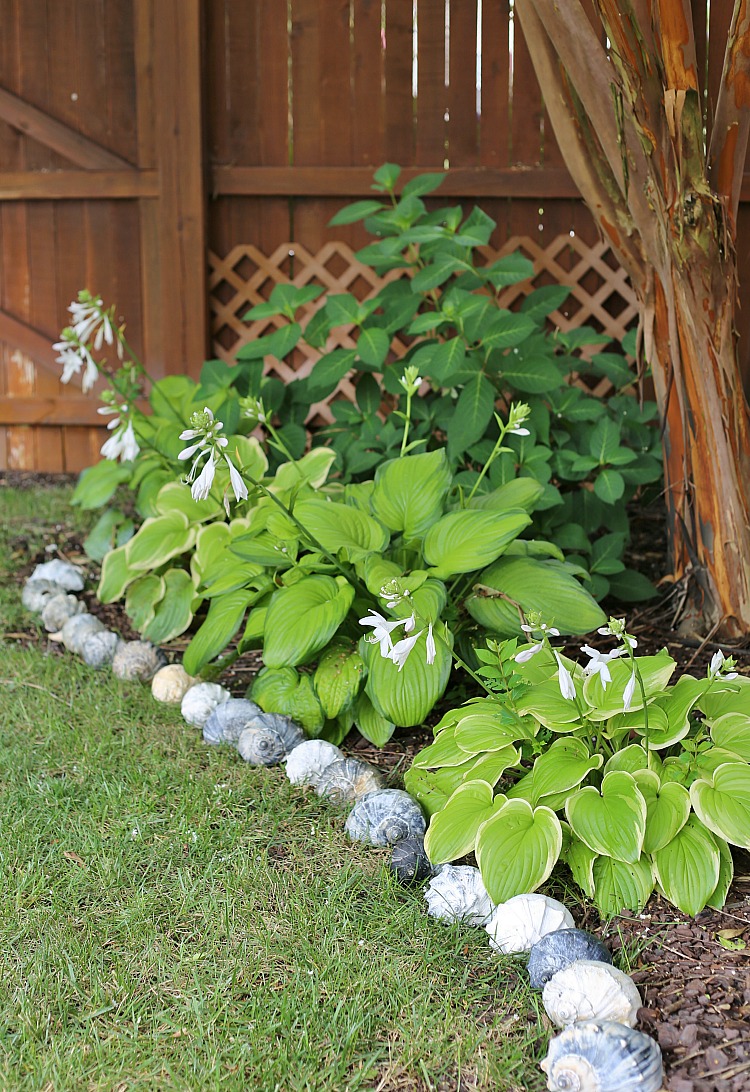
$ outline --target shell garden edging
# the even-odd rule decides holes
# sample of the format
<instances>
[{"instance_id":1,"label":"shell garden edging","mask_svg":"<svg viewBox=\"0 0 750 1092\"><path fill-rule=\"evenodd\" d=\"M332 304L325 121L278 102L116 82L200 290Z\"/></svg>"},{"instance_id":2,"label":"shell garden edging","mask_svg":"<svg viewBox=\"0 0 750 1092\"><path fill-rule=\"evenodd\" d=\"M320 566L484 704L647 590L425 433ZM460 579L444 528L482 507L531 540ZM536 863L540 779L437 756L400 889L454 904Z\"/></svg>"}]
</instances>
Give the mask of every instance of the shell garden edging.
<instances>
[{"instance_id":1,"label":"shell garden edging","mask_svg":"<svg viewBox=\"0 0 750 1092\"><path fill-rule=\"evenodd\" d=\"M319 796L351 808L344 829L351 840L391 848L390 869L402 884L428 883L425 894L429 915L448 923L459 922L486 928L491 948L504 954L527 954L531 986L542 991L542 1002L549 1018L561 1031L551 1041L543 1065L549 1089L585 1092L657 1092L662 1086L661 1052L654 1039L633 1029L641 999L631 978L613 966L610 953L595 936L575 928L573 917L561 903L540 894L518 895L495 907L475 866L445 864L434 870L424 851L425 819L420 805L405 790L386 788L380 771L364 761L345 757L338 747L322 740L306 739L303 730L288 717L264 711L251 700L233 698L223 686L190 678L179 663L168 664L163 652L146 641L123 641L88 612L76 594L85 587L81 570L58 559L37 566L23 589L23 607L40 617L45 629L94 669L110 667L117 678L150 682L155 700L179 705L185 722L201 730L207 745L233 745L244 761L260 767L284 763L289 782L313 787Z\"/></svg>"}]
</instances>

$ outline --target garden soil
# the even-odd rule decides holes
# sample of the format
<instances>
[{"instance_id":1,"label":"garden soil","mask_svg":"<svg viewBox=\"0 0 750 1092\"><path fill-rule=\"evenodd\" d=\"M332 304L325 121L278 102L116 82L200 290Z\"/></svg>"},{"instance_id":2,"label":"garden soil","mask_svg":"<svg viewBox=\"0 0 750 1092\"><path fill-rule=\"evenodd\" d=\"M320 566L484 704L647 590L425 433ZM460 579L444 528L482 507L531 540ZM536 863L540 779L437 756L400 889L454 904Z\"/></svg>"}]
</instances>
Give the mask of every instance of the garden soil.
<instances>
[{"instance_id":1,"label":"garden soil","mask_svg":"<svg viewBox=\"0 0 750 1092\"><path fill-rule=\"evenodd\" d=\"M724 907L688 917L655 894L641 914L626 913L607 923L600 920L593 906L582 903L575 912L578 926L595 930L616 953L622 950L643 998L637 1026L657 1039L663 1052L667 1092L750 1092L750 855L735 850L735 878ZM639 653L649 654L665 646L678 664L677 674L687 672L702 676L711 657L720 646L727 655L731 649L685 628L675 629L685 599L684 587L661 581L658 598L627 612L629 631L639 639ZM666 536L663 510L654 504L648 510L631 512L633 537L629 563L657 582L665 568ZM344 749L387 770L390 783L397 784L415 753L432 738L429 728L398 732L384 749L376 749L354 731L344 743ZM19 588L35 564L57 555L91 566L77 537L61 526L46 529L48 552L29 557L28 544L21 536L10 546L19 563ZM260 665L258 654L250 654L237 661L220 679L235 696L243 696ZM101 606L90 593L85 595L88 609L127 639L136 637L120 604ZM35 489L72 480L61 476L0 472L0 486ZM38 645L41 632L31 621L21 631L3 635L5 639ZM742 673L750 675L750 636L731 650ZM166 651L177 659L186 642L173 641ZM52 654L64 654L62 647L42 637ZM604 605L617 615L624 612L621 604ZM578 653L578 643L571 641L568 651Z\"/></svg>"}]
</instances>

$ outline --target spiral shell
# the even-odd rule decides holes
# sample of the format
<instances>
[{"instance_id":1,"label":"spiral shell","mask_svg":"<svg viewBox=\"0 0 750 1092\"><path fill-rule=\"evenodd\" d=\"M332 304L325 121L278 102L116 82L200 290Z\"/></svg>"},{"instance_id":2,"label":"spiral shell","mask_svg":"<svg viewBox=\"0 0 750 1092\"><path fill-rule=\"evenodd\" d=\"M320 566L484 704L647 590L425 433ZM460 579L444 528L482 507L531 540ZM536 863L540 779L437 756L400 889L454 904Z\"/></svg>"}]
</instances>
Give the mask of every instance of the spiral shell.
<instances>
[{"instance_id":1,"label":"spiral shell","mask_svg":"<svg viewBox=\"0 0 750 1092\"><path fill-rule=\"evenodd\" d=\"M87 613L71 616L64 624L61 631L62 642L67 650L76 655L80 655L83 644L88 637L95 633L103 632L106 627L99 619Z\"/></svg>"},{"instance_id":2,"label":"spiral shell","mask_svg":"<svg viewBox=\"0 0 750 1092\"><path fill-rule=\"evenodd\" d=\"M641 999L635 984L627 974L608 964L591 960L578 960L555 973L544 986L542 997L544 1006L551 1020L561 1028L580 1021L609 1020L634 1028L638 1010L641 1006Z\"/></svg>"},{"instance_id":3,"label":"spiral shell","mask_svg":"<svg viewBox=\"0 0 750 1092\"><path fill-rule=\"evenodd\" d=\"M121 642L118 634L112 631L104 629L86 635L81 644L81 657L87 665L99 669L111 664L115 656L118 647Z\"/></svg>"},{"instance_id":4,"label":"spiral shell","mask_svg":"<svg viewBox=\"0 0 750 1092\"><path fill-rule=\"evenodd\" d=\"M66 590L63 586L51 580L39 578L41 579L27 581L22 592L22 603L25 609L33 613L40 614L48 599L55 595L64 594Z\"/></svg>"},{"instance_id":5,"label":"spiral shell","mask_svg":"<svg viewBox=\"0 0 750 1092\"><path fill-rule=\"evenodd\" d=\"M497 906L486 926L492 948L504 954L513 954L527 952L546 934L557 930L575 927L575 923L569 911L558 901L536 893L518 895Z\"/></svg>"},{"instance_id":6,"label":"spiral shell","mask_svg":"<svg viewBox=\"0 0 750 1092\"><path fill-rule=\"evenodd\" d=\"M63 592L50 597L43 606L41 617L46 630L51 633L58 633L69 618L86 612L85 604L79 601L74 595Z\"/></svg>"},{"instance_id":7,"label":"spiral shell","mask_svg":"<svg viewBox=\"0 0 750 1092\"><path fill-rule=\"evenodd\" d=\"M493 905L483 883L479 869L471 866L444 865L431 880L425 892L429 915L450 923L459 921L471 925L484 925L492 913Z\"/></svg>"},{"instance_id":8,"label":"spiral shell","mask_svg":"<svg viewBox=\"0 0 750 1092\"><path fill-rule=\"evenodd\" d=\"M154 676L151 684L152 694L155 700L168 704L180 704L187 691L194 684L195 680L189 676L181 664L175 663L166 665L158 670Z\"/></svg>"},{"instance_id":9,"label":"spiral shell","mask_svg":"<svg viewBox=\"0 0 750 1092\"><path fill-rule=\"evenodd\" d=\"M546 1058L540 1064L547 1076L547 1088L552 1092L660 1092L663 1078L661 1052L656 1042L646 1035L614 1022L593 1021L573 1024L551 1040Z\"/></svg>"},{"instance_id":10,"label":"spiral shell","mask_svg":"<svg viewBox=\"0 0 750 1092\"><path fill-rule=\"evenodd\" d=\"M578 960L592 960L608 964L612 964L612 956L602 942L589 932L573 928L554 931L546 934L531 948L528 964L530 983L533 989L542 989L554 974Z\"/></svg>"},{"instance_id":11,"label":"spiral shell","mask_svg":"<svg viewBox=\"0 0 750 1092\"><path fill-rule=\"evenodd\" d=\"M181 713L186 722L192 726L202 728L214 709L221 703L230 698L230 692L219 684L203 682L190 687L185 694L181 703Z\"/></svg>"},{"instance_id":12,"label":"spiral shell","mask_svg":"<svg viewBox=\"0 0 750 1092\"><path fill-rule=\"evenodd\" d=\"M163 652L147 641L122 641L118 647L112 662L112 669L115 676L123 680L134 680L149 681L160 667L166 665L166 658Z\"/></svg>"},{"instance_id":13,"label":"spiral shell","mask_svg":"<svg viewBox=\"0 0 750 1092\"><path fill-rule=\"evenodd\" d=\"M304 733L290 718L275 714L259 714L247 722L236 743L239 754L248 763L259 766L269 766L278 763L296 746L304 739Z\"/></svg>"},{"instance_id":14,"label":"spiral shell","mask_svg":"<svg viewBox=\"0 0 750 1092\"><path fill-rule=\"evenodd\" d=\"M389 863L389 868L399 882L406 886L419 883L432 876L433 870L424 848L424 841L422 837L408 837L396 842L393 846Z\"/></svg>"},{"instance_id":15,"label":"spiral shell","mask_svg":"<svg viewBox=\"0 0 750 1092\"><path fill-rule=\"evenodd\" d=\"M55 559L45 563L37 564L27 583L31 583L44 580L56 583L65 591L81 591L85 585L83 575L79 569L71 563L59 559Z\"/></svg>"},{"instance_id":16,"label":"spiral shell","mask_svg":"<svg viewBox=\"0 0 750 1092\"><path fill-rule=\"evenodd\" d=\"M352 804L366 794L383 788L384 783L383 778L379 771L369 764L358 759L342 758L333 762L322 771L315 783L315 789L319 796L327 798L336 804Z\"/></svg>"},{"instance_id":17,"label":"spiral shell","mask_svg":"<svg viewBox=\"0 0 750 1092\"><path fill-rule=\"evenodd\" d=\"M291 784L316 784L319 777L326 768L336 761L344 757L340 749L329 742L318 739L311 739L301 743L290 752L285 759L286 774Z\"/></svg>"},{"instance_id":18,"label":"spiral shell","mask_svg":"<svg viewBox=\"0 0 750 1092\"><path fill-rule=\"evenodd\" d=\"M236 745L243 730L250 725L261 712L261 708L253 702L246 699L229 698L214 709L203 726L203 738L205 742L213 745L224 744Z\"/></svg>"},{"instance_id":19,"label":"spiral shell","mask_svg":"<svg viewBox=\"0 0 750 1092\"><path fill-rule=\"evenodd\" d=\"M369 793L356 802L345 823L345 831L352 840L379 846L391 845L405 838L424 836L426 826L424 816L417 802L406 791L395 789L385 789Z\"/></svg>"}]
</instances>

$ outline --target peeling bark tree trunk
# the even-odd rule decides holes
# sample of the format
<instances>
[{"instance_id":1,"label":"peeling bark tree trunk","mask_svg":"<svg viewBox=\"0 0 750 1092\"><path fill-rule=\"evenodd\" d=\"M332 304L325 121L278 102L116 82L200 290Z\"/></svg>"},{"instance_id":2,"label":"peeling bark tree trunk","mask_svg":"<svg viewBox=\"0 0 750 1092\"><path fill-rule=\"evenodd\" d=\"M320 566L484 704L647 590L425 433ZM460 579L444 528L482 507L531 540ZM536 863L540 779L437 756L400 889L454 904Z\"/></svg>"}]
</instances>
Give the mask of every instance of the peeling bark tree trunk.
<instances>
[{"instance_id":1,"label":"peeling bark tree trunk","mask_svg":"<svg viewBox=\"0 0 750 1092\"><path fill-rule=\"evenodd\" d=\"M629 274L640 304L640 338L643 355L652 368L663 431L666 490L674 578L689 581L692 609L701 615L704 629L735 637L750 632L750 413L741 382L734 318L737 294L734 242L740 185L750 129L750 14L747 0L736 0L710 144L706 154L690 2L681 0L596 0L603 28L612 45L608 56L578 0L516 0L516 6L557 138L570 171L601 230Z\"/></svg>"}]
</instances>

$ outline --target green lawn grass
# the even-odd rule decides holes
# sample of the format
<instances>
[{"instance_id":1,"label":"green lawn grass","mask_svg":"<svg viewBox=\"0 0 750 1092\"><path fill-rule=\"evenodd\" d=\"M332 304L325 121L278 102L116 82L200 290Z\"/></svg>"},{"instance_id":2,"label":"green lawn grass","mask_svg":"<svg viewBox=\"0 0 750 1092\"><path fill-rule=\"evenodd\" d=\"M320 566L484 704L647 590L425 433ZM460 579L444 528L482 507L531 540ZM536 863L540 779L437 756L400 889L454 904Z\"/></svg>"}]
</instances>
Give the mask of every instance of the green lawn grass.
<instances>
[{"instance_id":1,"label":"green lawn grass","mask_svg":"<svg viewBox=\"0 0 750 1092\"><path fill-rule=\"evenodd\" d=\"M29 620L20 607L12 572L73 524L66 490L21 493L6 489L0 497L0 907L0 1086L5 1091L236 1089L408 1092L468 1090L542 1090L546 1085L538 1066L548 1039L538 997L528 990L523 962L491 955L484 930L444 925L427 917L420 893L400 889L387 873L387 852L350 844L343 832L343 814L287 782L281 769L248 768L231 749L208 749L175 709L155 704L147 687L120 683L65 656L44 654L45 640L29 650L7 635Z\"/></svg>"}]
</instances>

